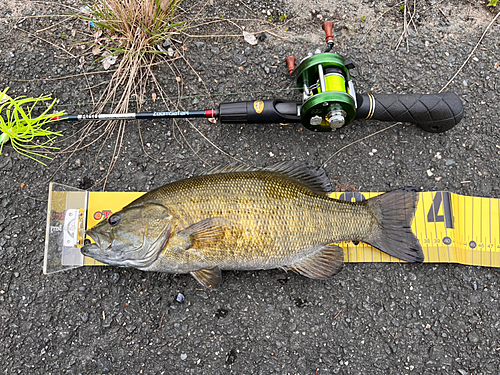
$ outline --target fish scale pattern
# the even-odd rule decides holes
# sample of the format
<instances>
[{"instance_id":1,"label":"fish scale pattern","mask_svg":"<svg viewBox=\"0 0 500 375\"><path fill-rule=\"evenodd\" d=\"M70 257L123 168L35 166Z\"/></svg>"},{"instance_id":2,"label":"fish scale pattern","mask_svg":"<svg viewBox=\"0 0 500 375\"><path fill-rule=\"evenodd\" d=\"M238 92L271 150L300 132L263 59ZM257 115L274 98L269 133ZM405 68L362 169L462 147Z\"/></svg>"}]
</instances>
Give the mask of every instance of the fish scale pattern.
<instances>
[{"instance_id":1,"label":"fish scale pattern","mask_svg":"<svg viewBox=\"0 0 500 375\"><path fill-rule=\"evenodd\" d=\"M148 199L166 206L179 220L178 232L196 223L209 218L224 218L224 237L219 241L194 250L207 262L207 266L217 265L223 269L259 269L274 268L288 265L306 258L319 250L322 245L347 239L360 239L365 238L373 223L373 217L364 204L339 201L320 195L296 181L278 173L263 171L252 171L248 172L225 173L200 176L172 183L150 193Z\"/></svg>"}]
</instances>

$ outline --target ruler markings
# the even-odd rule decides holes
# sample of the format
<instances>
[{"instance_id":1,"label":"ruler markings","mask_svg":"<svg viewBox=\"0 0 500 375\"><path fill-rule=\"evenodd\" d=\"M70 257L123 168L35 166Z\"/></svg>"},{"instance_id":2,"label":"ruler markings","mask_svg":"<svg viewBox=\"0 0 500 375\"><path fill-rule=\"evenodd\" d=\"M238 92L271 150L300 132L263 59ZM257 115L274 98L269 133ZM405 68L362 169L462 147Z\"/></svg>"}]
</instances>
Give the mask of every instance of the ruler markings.
<instances>
[{"instance_id":1,"label":"ruler markings","mask_svg":"<svg viewBox=\"0 0 500 375\"><path fill-rule=\"evenodd\" d=\"M374 251L371 251L371 261L374 262ZM369 200L372 196L371 191L368 196L368 198ZM381 254L378 255L381 257ZM381 250L380 253L382 253Z\"/></svg>"},{"instance_id":2,"label":"ruler markings","mask_svg":"<svg viewBox=\"0 0 500 375\"><path fill-rule=\"evenodd\" d=\"M464 232L460 229L460 240L459 244L458 251L456 258L465 261L466 256L465 251L466 253L465 241L466 241ZM456 226L460 228L461 227L465 213L465 205L462 196L457 196L458 212L459 213L458 217L460 221L460 226ZM466 223L463 223L464 227Z\"/></svg>"},{"instance_id":3,"label":"ruler markings","mask_svg":"<svg viewBox=\"0 0 500 375\"><path fill-rule=\"evenodd\" d=\"M475 207L474 203L475 199L472 199L471 216L471 241L473 241L475 240L474 233L474 205ZM474 264L474 250L471 246L471 242L469 240L469 245L471 256L471 264Z\"/></svg>"},{"instance_id":4,"label":"ruler markings","mask_svg":"<svg viewBox=\"0 0 500 375\"><path fill-rule=\"evenodd\" d=\"M465 217L465 221L470 220L470 228L469 237L470 237L467 242L468 250L470 254L471 260L471 264L474 264L474 252L472 247L471 246L471 242L475 240L474 233L475 232L474 227L475 222L474 221L474 214L475 204L474 199L471 199L471 204L469 208L470 214L470 218L466 216Z\"/></svg>"},{"instance_id":5,"label":"ruler markings","mask_svg":"<svg viewBox=\"0 0 500 375\"><path fill-rule=\"evenodd\" d=\"M489 218L490 216L489 225L489 241L490 245L489 249L490 261L490 267L492 264L492 246L491 248L492 240L492 231L491 224L492 220L491 219L493 215L492 214L492 210L491 199L489 199Z\"/></svg>"},{"instance_id":6,"label":"ruler markings","mask_svg":"<svg viewBox=\"0 0 500 375\"><path fill-rule=\"evenodd\" d=\"M453 210L453 205L451 193L447 192L446 191L448 202L449 200L448 207L448 208L450 212L450 218L451 222L450 224L451 228L450 229L451 233L449 234L448 233L448 226L446 223L445 228L446 237L450 238L454 237L453 233L455 226L454 222L455 218ZM452 257L450 250L450 246L451 244L450 242L447 246L448 259L451 261Z\"/></svg>"},{"instance_id":7,"label":"ruler markings","mask_svg":"<svg viewBox=\"0 0 500 375\"><path fill-rule=\"evenodd\" d=\"M463 226L464 224L463 233L463 237L464 251L464 255L466 259L467 257L468 252L467 237L467 230L466 223L467 221L465 220L466 216L466 211L467 213L466 207L466 203L465 196L462 197L463 203L463 217L462 215L463 221Z\"/></svg>"},{"instance_id":8,"label":"ruler markings","mask_svg":"<svg viewBox=\"0 0 500 375\"><path fill-rule=\"evenodd\" d=\"M486 232L487 228L483 228L483 224L484 222L483 218L483 214L486 210L486 213L488 213L486 207L484 207L485 202L484 198L481 198L481 238L483 246L483 249L486 249L486 245L487 241L485 234L485 230ZM484 255L482 250L481 252L481 257L480 255L481 261L481 265L484 266Z\"/></svg>"},{"instance_id":9,"label":"ruler markings","mask_svg":"<svg viewBox=\"0 0 500 375\"><path fill-rule=\"evenodd\" d=\"M481 235L482 233L481 239L483 250L486 250L488 241L487 240L487 234L488 228L486 227L482 227L485 222L484 218L482 216L481 221ZM482 214L487 215L488 213L488 207L486 206L486 202L484 198L481 198L481 208ZM481 252L481 260L482 266L484 266L486 261L487 261L486 256L482 250Z\"/></svg>"},{"instance_id":10,"label":"ruler markings","mask_svg":"<svg viewBox=\"0 0 500 375\"><path fill-rule=\"evenodd\" d=\"M483 234L484 232L482 227L484 210L483 207L483 200L481 197L479 201L480 203L480 209L479 207L480 215L480 223L479 234L478 238L480 242L478 244L478 248L479 250L484 249L484 241ZM479 258L480 265L482 266L484 265L483 260L483 251L480 251Z\"/></svg>"},{"instance_id":11,"label":"ruler markings","mask_svg":"<svg viewBox=\"0 0 500 375\"><path fill-rule=\"evenodd\" d=\"M422 203L423 217L424 223L426 219L426 212L427 212L424 206L424 199L422 199ZM427 227L428 226L424 225L425 237L423 238L427 239L428 236L427 231ZM430 255L428 243L426 243L426 248L428 256L429 258L430 256ZM424 197L422 194L422 198Z\"/></svg>"},{"instance_id":12,"label":"ruler markings","mask_svg":"<svg viewBox=\"0 0 500 375\"><path fill-rule=\"evenodd\" d=\"M429 210L432 210L433 215L434 229L434 234L436 233L437 229L436 224L437 218L435 203L434 199L438 193L434 193L435 194L432 194L433 198ZM433 231L429 230L428 234L429 238L429 243L431 250L431 251L435 249L435 245L433 235ZM439 251L434 251L437 255L437 261L441 263L441 257ZM439 209L441 207L438 207L438 211Z\"/></svg>"},{"instance_id":13,"label":"ruler markings","mask_svg":"<svg viewBox=\"0 0 500 375\"><path fill-rule=\"evenodd\" d=\"M500 267L500 199L494 198L469 197L443 192L423 192L419 193L421 208L417 207L417 211L414 218L414 230L422 245L427 262L449 262L496 267ZM130 193L91 193L87 202L88 218L87 224L89 228L95 224L92 216L96 210L101 211L111 209L116 210L118 206L122 207L129 202ZM375 256L372 251L379 251L361 242L358 247L351 243L346 243L346 262L402 262L380 251ZM367 193L362 193L369 198L379 194ZM95 198L97 194L103 194L99 198ZM441 198L441 202L438 207L438 199ZM443 246L449 243L445 251ZM434 197L439 196L434 203ZM434 227L430 222L434 220ZM89 259L84 263L88 265ZM455 220L455 225L450 224ZM450 242L450 236L454 236ZM480 243L474 243L479 239ZM478 250L482 254L476 254ZM492 202L493 198L497 202ZM463 220L463 224L459 221ZM441 225L445 225L444 229Z\"/></svg>"},{"instance_id":14,"label":"ruler markings","mask_svg":"<svg viewBox=\"0 0 500 375\"><path fill-rule=\"evenodd\" d=\"M483 238L483 230L482 226L483 220L483 200L484 199L480 198L480 234L479 238L484 245ZM480 254L480 263L482 267L483 265L483 251L481 251Z\"/></svg>"},{"instance_id":15,"label":"ruler markings","mask_svg":"<svg viewBox=\"0 0 500 375\"><path fill-rule=\"evenodd\" d=\"M434 241L436 245L436 249L438 254L439 254L439 262L441 262L442 254L441 255L441 250L439 244L440 239L436 237L436 240ZM443 196L443 192L439 192L435 194L440 194L441 198L441 203L439 208L441 209L441 208L445 211L445 206ZM436 236L438 235L437 222L437 220L435 220L435 230ZM445 221L444 222L446 227L446 219L445 217ZM443 216L446 217L446 215L445 212ZM437 213L435 212L436 215L440 212L438 211Z\"/></svg>"},{"instance_id":16,"label":"ruler markings","mask_svg":"<svg viewBox=\"0 0 500 375\"><path fill-rule=\"evenodd\" d=\"M485 199L481 198L481 240L483 247L483 249L485 249L486 241L486 237L483 238L484 232L483 228L484 222L483 218L484 210L484 200ZM481 266L484 266L483 253L485 252L481 251Z\"/></svg>"}]
</instances>

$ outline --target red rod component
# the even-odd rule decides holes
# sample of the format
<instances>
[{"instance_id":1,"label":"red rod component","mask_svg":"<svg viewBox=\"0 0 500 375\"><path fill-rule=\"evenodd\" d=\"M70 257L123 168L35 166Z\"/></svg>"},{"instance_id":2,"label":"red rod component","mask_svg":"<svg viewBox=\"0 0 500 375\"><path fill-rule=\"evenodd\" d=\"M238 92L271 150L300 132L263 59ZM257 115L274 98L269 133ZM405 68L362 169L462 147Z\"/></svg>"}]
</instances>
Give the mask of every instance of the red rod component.
<instances>
[{"instance_id":1,"label":"red rod component","mask_svg":"<svg viewBox=\"0 0 500 375\"><path fill-rule=\"evenodd\" d=\"M214 118L216 117L215 110L211 109L212 110L205 110L205 118Z\"/></svg>"}]
</instances>

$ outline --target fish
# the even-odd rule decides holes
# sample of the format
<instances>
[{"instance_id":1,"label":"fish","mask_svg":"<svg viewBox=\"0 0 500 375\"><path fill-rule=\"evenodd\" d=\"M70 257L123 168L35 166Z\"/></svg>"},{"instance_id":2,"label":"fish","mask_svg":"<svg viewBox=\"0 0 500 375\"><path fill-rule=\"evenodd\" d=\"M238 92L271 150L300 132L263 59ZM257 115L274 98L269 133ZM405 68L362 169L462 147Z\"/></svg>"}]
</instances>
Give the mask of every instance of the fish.
<instances>
[{"instance_id":1,"label":"fish","mask_svg":"<svg viewBox=\"0 0 500 375\"><path fill-rule=\"evenodd\" d=\"M298 161L285 161L263 168L234 164L214 168L205 174L170 183L145 194L85 232L93 241L81 248L82 254L109 265L135 268L146 271L190 274L207 289L219 289L221 282L221 270L263 270L279 268L314 279L328 279L340 272L344 263L344 250L335 244L344 241L362 241L392 256L408 262L423 262L424 255L418 239L413 233L411 227L419 196L414 188L399 189L359 202L349 202L331 198L327 195L332 191L332 185L323 169Z\"/></svg>"}]
</instances>

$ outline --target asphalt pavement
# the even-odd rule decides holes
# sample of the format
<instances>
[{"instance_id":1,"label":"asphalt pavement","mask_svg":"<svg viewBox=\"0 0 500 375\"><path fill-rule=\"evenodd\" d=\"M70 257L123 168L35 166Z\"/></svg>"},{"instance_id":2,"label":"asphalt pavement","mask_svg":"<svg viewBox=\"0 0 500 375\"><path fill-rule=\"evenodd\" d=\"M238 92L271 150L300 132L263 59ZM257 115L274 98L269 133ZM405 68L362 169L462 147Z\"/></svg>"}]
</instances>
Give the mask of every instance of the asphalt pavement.
<instances>
[{"instance_id":1,"label":"asphalt pavement","mask_svg":"<svg viewBox=\"0 0 500 375\"><path fill-rule=\"evenodd\" d=\"M207 292L189 275L174 275L108 267L85 267L53 275L42 274L48 187L49 180L99 192L114 151L114 137L71 154L59 155L46 167L19 155L7 144L0 156L0 346L4 374L44 374L183 374L500 374L500 274L497 269L450 264L388 264L350 263L332 280L320 281L281 271L224 272L220 291ZM362 191L387 191L411 185L422 191L444 190L465 195L500 198L500 106L500 21L496 21L485 31L499 10L488 10L485 1L446 2L431 0L408 1L408 31L404 32L404 15L396 1L288 1L276 0L225 2L215 0L198 13L194 7L190 15L224 20L198 27L174 38L184 57L176 60L172 69L164 65L154 67L154 74L167 94L175 103L181 89L180 109L209 109L223 102L277 98L300 99L283 61L289 54L301 58L325 46L321 26L324 20L334 20L335 52L356 62L352 75L358 92L391 93L438 93L443 87L458 94L464 103L464 119L444 134L429 134L413 124L401 124L382 131L393 123L359 120L331 133L313 133L299 124L219 124L206 120L152 121L128 122L120 153L104 187L106 191L145 191L182 178L201 174L209 168L239 160L249 165L264 166L293 159L324 167L334 187ZM0 90L9 87L11 96L51 94L59 100L57 107L71 113L88 113L110 73L96 74L104 69L84 43L92 29L82 21L60 16L81 6L77 0L34 2L7 1L0 6ZM147 92L143 110L164 110L161 100L152 101L154 89ZM83 124L59 123L52 126L70 136ZM242 31L257 32L257 45L251 45L242 37ZM57 145L62 148L71 144L70 138ZM180 292L185 297L182 303L176 301Z\"/></svg>"}]
</instances>

